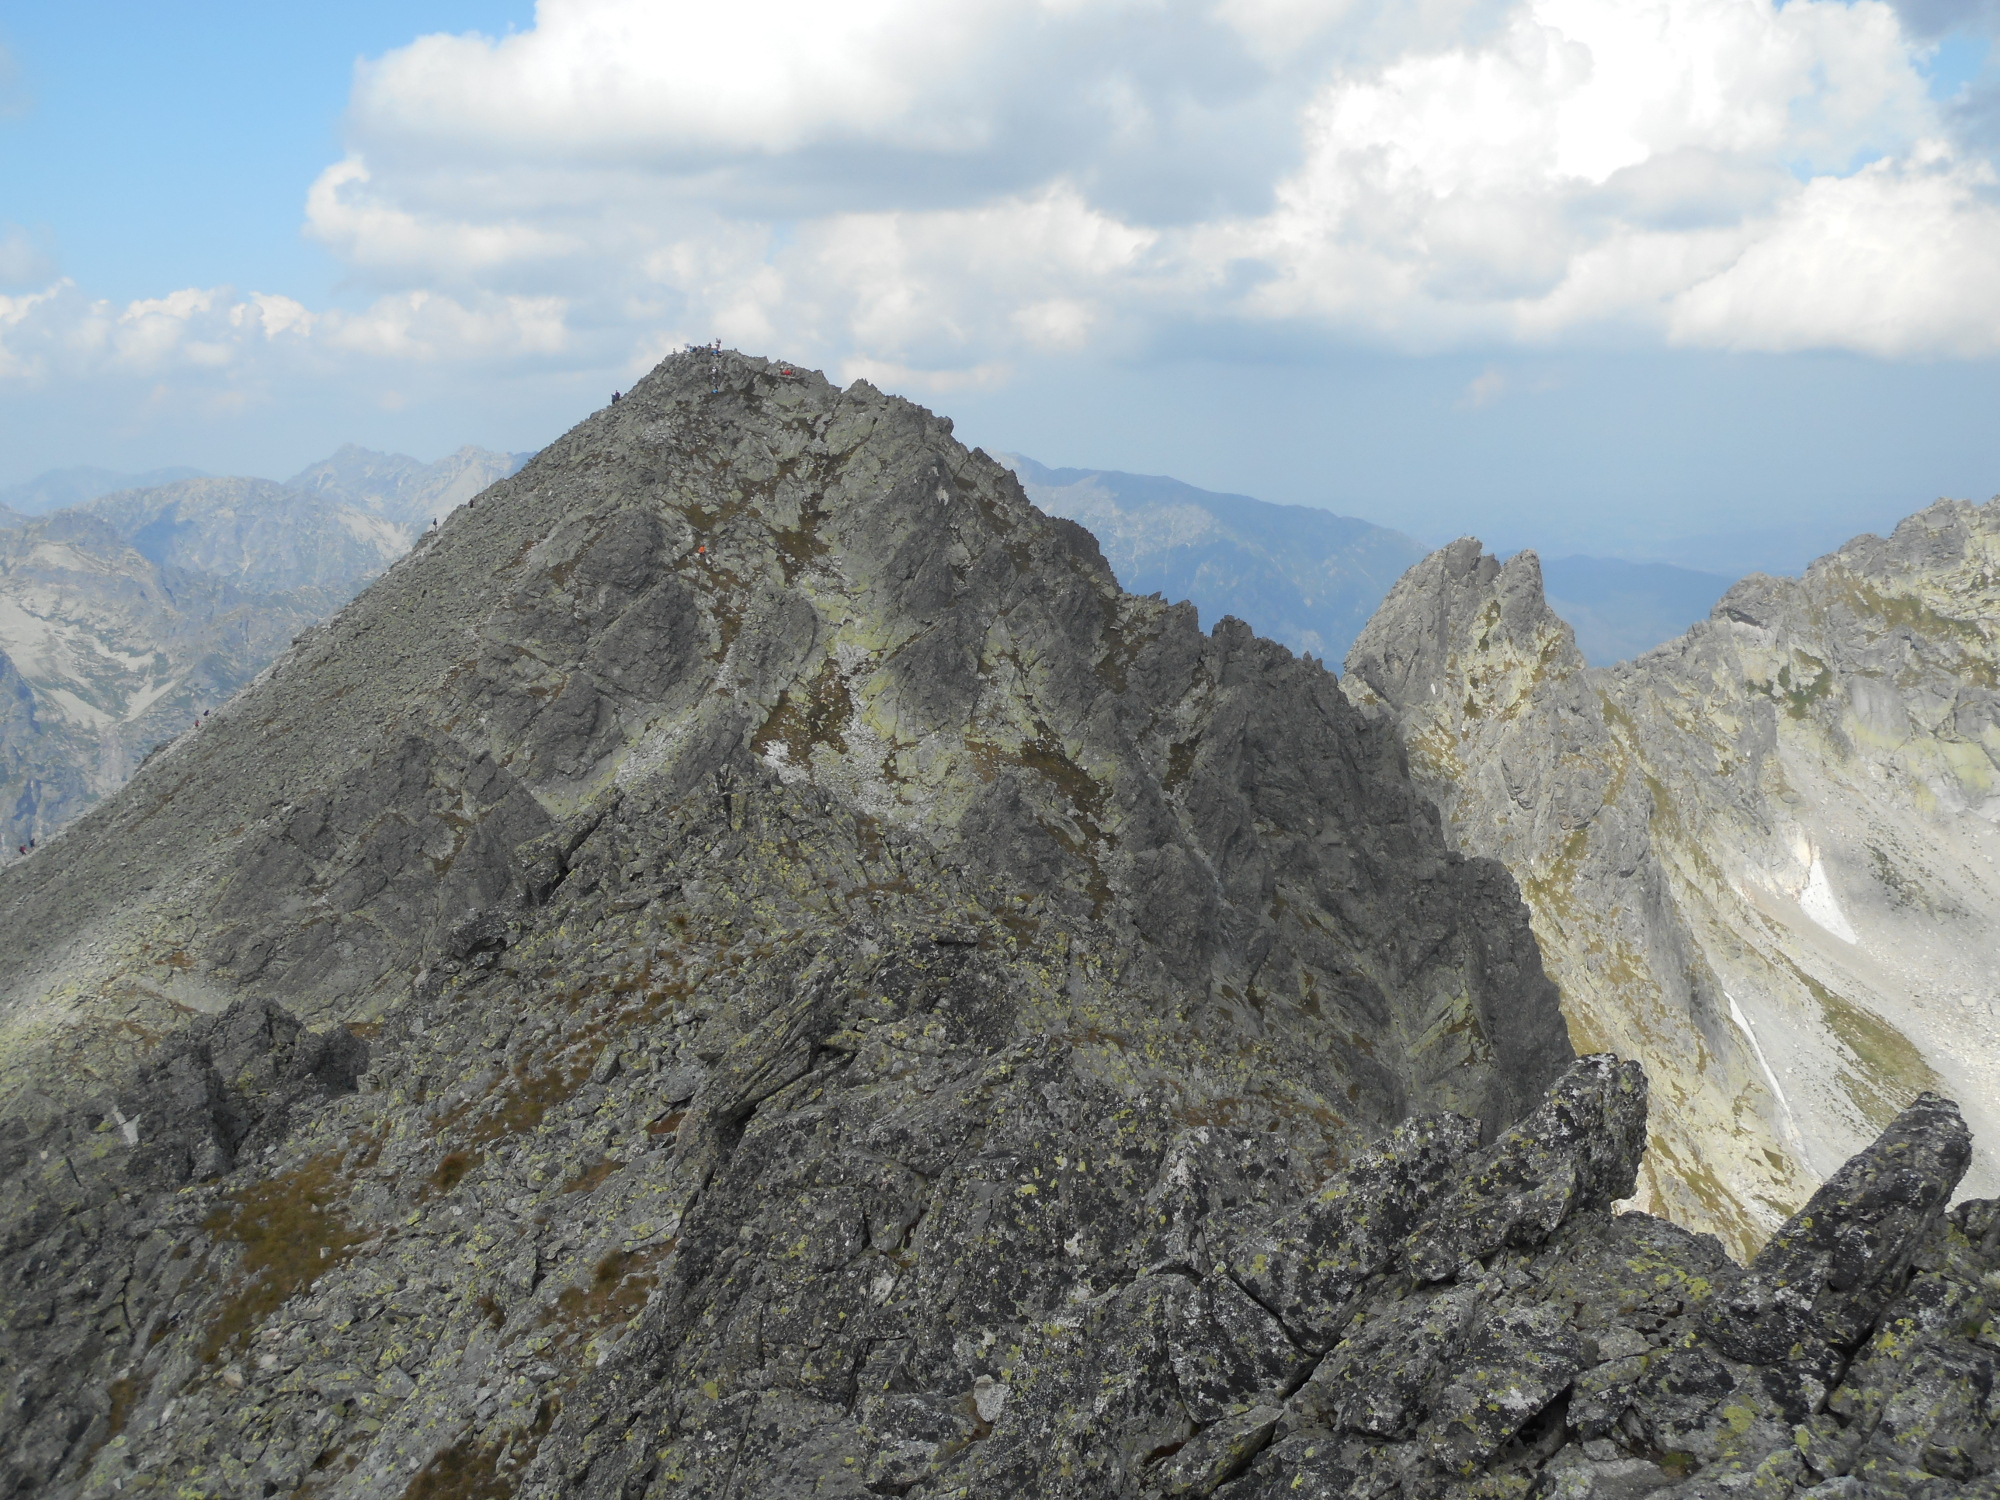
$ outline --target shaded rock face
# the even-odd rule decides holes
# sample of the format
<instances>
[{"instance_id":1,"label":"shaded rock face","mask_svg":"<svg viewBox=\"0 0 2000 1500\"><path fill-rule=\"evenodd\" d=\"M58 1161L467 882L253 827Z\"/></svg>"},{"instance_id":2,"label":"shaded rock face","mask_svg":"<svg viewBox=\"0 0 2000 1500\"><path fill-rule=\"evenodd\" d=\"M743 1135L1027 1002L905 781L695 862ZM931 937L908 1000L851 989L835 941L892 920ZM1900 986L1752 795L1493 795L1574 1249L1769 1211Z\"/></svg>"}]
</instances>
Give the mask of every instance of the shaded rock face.
<instances>
[{"instance_id":1,"label":"shaded rock face","mask_svg":"<svg viewBox=\"0 0 2000 1500\"><path fill-rule=\"evenodd\" d=\"M1746 578L1684 637L1614 669L1586 669L1565 626L1547 607L1533 553L1500 563L1468 538L1431 555L1400 582L1350 654L1344 688L1361 707L1399 725L1416 779L1436 796L1457 847L1503 860L1519 881L1577 1044L1640 1058L1659 1087L1640 1201L1750 1253L1846 1157L1927 1087L1961 1097L1981 1142L1992 1140L1998 1097L2000 841L1992 815L1999 753L2000 507L1941 501L1883 538L1865 537L1814 564L1802 579ZM2000 1176L1984 1144L1971 1165L1969 1187L1991 1193Z\"/></svg>"},{"instance_id":2,"label":"shaded rock face","mask_svg":"<svg viewBox=\"0 0 2000 1500\"><path fill-rule=\"evenodd\" d=\"M1753 1252L1771 1228L1771 1203L1795 1205L1810 1191L1811 1175L1766 1109L1766 1088L1750 1049L1732 1028L1727 1001L1676 901L1672 857L1657 850L1656 782L1647 779L1644 745L1634 743L1577 649L1569 628L1545 603L1537 558L1525 551L1504 564L1466 538L1434 553L1404 577L1350 654L1345 689L1352 700L1398 724L1414 775L1437 799L1447 827L1461 846L1502 859L1521 881L1543 952L1561 988L1573 1037L1642 1059L1651 1074L1674 1085L1655 1106L1644 1202L1677 1221L1720 1233L1741 1255Z\"/></svg>"},{"instance_id":3,"label":"shaded rock face","mask_svg":"<svg viewBox=\"0 0 2000 1500\"><path fill-rule=\"evenodd\" d=\"M1358 715L1330 675L1228 620L1203 636L1188 610L1120 593L1087 533L1033 510L1010 475L909 404L733 355L675 361L461 511L327 625L28 864L0 874L0 1081L7 1103L4 1450L15 1490L107 1496L144 1480L214 1494L336 1493L896 1492L1070 1484L1077 1494L1147 1486L1171 1457L1182 1493L1223 1482L1271 1442L1278 1411L1420 1234L1425 1285L1457 1285L1459 1259L1521 1252L1626 1188L1637 1077L1601 1060L1579 1074L1514 886L1497 863L1453 855L1390 730ZM1106 1396L1105 1341L1133 1353Z\"/></svg>"}]
</instances>

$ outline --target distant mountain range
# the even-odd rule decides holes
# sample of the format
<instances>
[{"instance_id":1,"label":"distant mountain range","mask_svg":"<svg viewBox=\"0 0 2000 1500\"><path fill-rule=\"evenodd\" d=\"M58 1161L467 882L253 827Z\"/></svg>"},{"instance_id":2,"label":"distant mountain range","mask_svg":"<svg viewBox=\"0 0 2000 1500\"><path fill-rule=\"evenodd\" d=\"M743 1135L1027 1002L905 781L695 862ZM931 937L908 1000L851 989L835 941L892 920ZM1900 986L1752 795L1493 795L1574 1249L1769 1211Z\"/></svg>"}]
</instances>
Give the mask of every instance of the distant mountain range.
<instances>
[{"instance_id":1,"label":"distant mountain range","mask_svg":"<svg viewBox=\"0 0 2000 1500\"><path fill-rule=\"evenodd\" d=\"M56 471L0 493L10 512L0 518L0 838L4 854L51 832L125 782L152 749L191 726L256 676L301 630L329 616L406 550L431 521L519 467L526 457L466 448L432 465L349 446L283 484L257 478L215 478L180 469L126 477L91 468Z\"/></svg>"},{"instance_id":2,"label":"distant mountain range","mask_svg":"<svg viewBox=\"0 0 2000 1500\"><path fill-rule=\"evenodd\" d=\"M168 467L135 474L120 473L88 465L48 471L31 480L0 489L0 509L24 517L70 508L114 491L154 487L203 476L201 470L185 467Z\"/></svg>"},{"instance_id":3,"label":"distant mountain range","mask_svg":"<svg viewBox=\"0 0 2000 1500\"><path fill-rule=\"evenodd\" d=\"M287 482L288 487L319 499L357 508L399 529L405 549L425 527L525 463L531 454L502 455L468 445L438 462L425 464L403 455L381 454L347 443L328 458L306 468Z\"/></svg>"},{"instance_id":4,"label":"distant mountain range","mask_svg":"<svg viewBox=\"0 0 2000 1500\"><path fill-rule=\"evenodd\" d=\"M1002 455L1036 506L1079 523L1094 534L1123 588L1194 603L1206 627L1232 614L1295 651L1338 662L1396 579L1427 549L1400 532L1317 508L1274 504L1239 495L1209 492L1172 478L1073 468L1052 469L1021 455Z\"/></svg>"},{"instance_id":5,"label":"distant mountain range","mask_svg":"<svg viewBox=\"0 0 2000 1500\"><path fill-rule=\"evenodd\" d=\"M1392 584L1428 550L1401 532L1313 507L1274 504L1242 495L1210 492L1168 477L1078 468L1053 469L1020 455L1001 455L1037 506L1091 530L1124 588L1192 602L1208 626L1231 614L1295 651L1339 663ZM1566 555L1543 563L1550 604L1573 627L1579 648L1590 665L1606 665L1644 653L1700 621L1738 576L1703 572L1668 564Z\"/></svg>"}]
</instances>

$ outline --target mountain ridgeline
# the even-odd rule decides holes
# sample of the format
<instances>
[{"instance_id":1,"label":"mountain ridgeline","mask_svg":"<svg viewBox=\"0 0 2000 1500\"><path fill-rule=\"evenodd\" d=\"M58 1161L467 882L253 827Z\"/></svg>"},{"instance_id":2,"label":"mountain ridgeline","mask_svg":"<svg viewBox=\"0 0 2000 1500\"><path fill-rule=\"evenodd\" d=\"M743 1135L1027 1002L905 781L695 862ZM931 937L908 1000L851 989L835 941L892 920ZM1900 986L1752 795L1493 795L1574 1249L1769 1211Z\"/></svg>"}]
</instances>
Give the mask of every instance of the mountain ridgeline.
<instances>
[{"instance_id":1,"label":"mountain ridgeline","mask_svg":"<svg viewBox=\"0 0 2000 1500\"><path fill-rule=\"evenodd\" d=\"M543 1497L1404 1496L1801 1494L1815 1486L1986 1484L2000 1218L1991 1202L1946 1209L1973 1149L1954 1105L1923 1093L1742 1267L1713 1238L1613 1206L1636 1191L1649 1132L1645 1073L1605 1053L1576 1058L1514 881L1495 860L1455 853L1386 712L1354 706L1330 673L1228 618L1201 634L1192 608L1123 592L1087 531L1036 510L1012 474L910 403L754 357L678 355L447 522L33 859L0 873L0 1161L1 1474L14 1493Z\"/></svg>"},{"instance_id":2,"label":"mountain ridgeline","mask_svg":"<svg viewBox=\"0 0 2000 1500\"><path fill-rule=\"evenodd\" d=\"M5 853L47 836L125 781L146 755L221 704L265 667L292 638L330 614L409 547L430 522L519 465L519 458L467 448L433 465L348 447L286 483L163 471L161 483L121 488L117 476L98 470L62 470L6 493L39 516L16 515L0 527L0 822Z\"/></svg>"}]
</instances>

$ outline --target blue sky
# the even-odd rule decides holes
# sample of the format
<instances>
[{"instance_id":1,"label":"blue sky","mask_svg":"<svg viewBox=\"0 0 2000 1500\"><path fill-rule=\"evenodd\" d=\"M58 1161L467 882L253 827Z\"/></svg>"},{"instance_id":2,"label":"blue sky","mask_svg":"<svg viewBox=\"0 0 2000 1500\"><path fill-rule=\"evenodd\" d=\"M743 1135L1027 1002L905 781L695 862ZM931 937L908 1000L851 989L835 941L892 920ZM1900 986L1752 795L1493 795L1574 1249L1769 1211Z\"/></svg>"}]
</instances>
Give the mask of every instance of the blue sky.
<instances>
[{"instance_id":1,"label":"blue sky","mask_svg":"<svg viewBox=\"0 0 2000 1500\"><path fill-rule=\"evenodd\" d=\"M415 3L288 13L248 5L15 7L0 26L0 484L69 463L287 474L348 439L431 458L464 442L517 450L543 444L681 340L715 336L900 390L954 416L967 440L1061 464L1130 468L1371 517L1434 541L1470 530L1494 544L1778 567L1937 497L2000 492L2000 199L1992 4L1710 0L1443 0L1427 7L1330 0L969 0L943 11L911 0L777 1L755 13L671 0L547 0L533 4Z\"/></svg>"}]
</instances>

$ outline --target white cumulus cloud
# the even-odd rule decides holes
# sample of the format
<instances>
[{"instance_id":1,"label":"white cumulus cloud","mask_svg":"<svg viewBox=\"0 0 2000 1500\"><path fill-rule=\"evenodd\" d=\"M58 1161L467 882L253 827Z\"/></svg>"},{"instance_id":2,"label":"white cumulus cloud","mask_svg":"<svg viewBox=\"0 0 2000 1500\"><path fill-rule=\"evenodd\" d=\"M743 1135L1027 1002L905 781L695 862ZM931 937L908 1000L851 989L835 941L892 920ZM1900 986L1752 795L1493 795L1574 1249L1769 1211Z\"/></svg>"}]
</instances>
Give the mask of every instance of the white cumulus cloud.
<instances>
[{"instance_id":1,"label":"white cumulus cloud","mask_svg":"<svg viewBox=\"0 0 2000 1500\"><path fill-rule=\"evenodd\" d=\"M121 305L85 296L66 278L37 293L0 298L0 378L30 383L114 377L176 377L255 386L304 359L321 361L343 354L417 363L560 356L571 341L562 298L488 294L465 299L425 290L385 295L359 311L332 309L315 312L287 296L257 292L241 295L229 287L187 288Z\"/></svg>"},{"instance_id":2,"label":"white cumulus cloud","mask_svg":"<svg viewBox=\"0 0 2000 1500\"><path fill-rule=\"evenodd\" d=\"M1023 359L1078 350L1140 351L1168 340L1316 339L1406 350L1612 342L1764 350L1843 348L1881 357L1980 356L2000 351L2000 272L1993 169L1931 98L1923 70L1955 0L1426 0L963 0L726 6L682 0L539 0L534 27L502 37L426 35L356 68L345 151L305 192L305 230L342 260L373 300L361 311L310 307L280 292L185 290L115 308L63 286L0 302L0 376L29 380L93 366L252 372L282 360L552 365L632 372L681 339L729 341L938 389L997 382Z\"/></svg>"}]
</instances>

